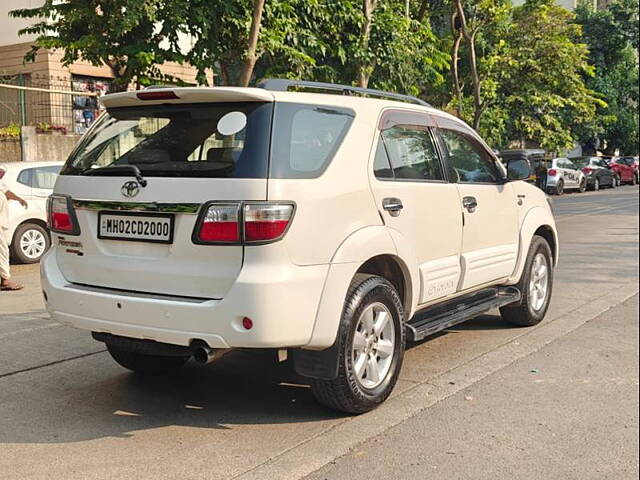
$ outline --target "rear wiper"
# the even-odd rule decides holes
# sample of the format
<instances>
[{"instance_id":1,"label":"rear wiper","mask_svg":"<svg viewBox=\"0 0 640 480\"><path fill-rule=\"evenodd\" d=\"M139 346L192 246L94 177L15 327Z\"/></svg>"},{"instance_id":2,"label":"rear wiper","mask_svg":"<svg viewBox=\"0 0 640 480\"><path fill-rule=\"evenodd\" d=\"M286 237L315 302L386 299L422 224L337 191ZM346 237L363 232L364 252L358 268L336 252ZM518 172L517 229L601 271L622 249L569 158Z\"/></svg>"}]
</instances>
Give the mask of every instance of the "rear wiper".
<instances>
[{"instance_id":1,"label":"rear wiper","mask_svg":"<svg viewBox=\"0 0 640 480\"><path fill-rule=\"evenodd\" d=\"M125 171L132 172L138 182L143 188L147 186L147 182L144 178L140 169L136 165L130 164L122 164L120 165L109 165L101 167L95 168L88 168L82 171L81 174L90 176L93 175L107 175L121 171Z\"/></svg>"}]
</instances>

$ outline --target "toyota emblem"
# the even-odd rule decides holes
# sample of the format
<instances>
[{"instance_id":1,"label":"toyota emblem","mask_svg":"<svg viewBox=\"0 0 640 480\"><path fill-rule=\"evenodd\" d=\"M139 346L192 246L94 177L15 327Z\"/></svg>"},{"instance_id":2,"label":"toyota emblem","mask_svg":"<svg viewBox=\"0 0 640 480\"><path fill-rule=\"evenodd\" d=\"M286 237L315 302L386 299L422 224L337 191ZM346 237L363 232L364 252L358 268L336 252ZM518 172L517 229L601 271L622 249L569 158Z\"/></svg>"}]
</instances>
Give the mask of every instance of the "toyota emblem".
<instances>
[{"instance_id":1,"label":"toyota emblem","mask_svg":"<svg viewBox=\"0 0 640 480\"><path fill-rule=\"evenodd\" d=\"M121 188L121 192L123 196L131 198L136 196L138 193L140 188L138 183L134 181L129 181L125 183L124 183L122 187Z\"/></svg>"}]
</instances>

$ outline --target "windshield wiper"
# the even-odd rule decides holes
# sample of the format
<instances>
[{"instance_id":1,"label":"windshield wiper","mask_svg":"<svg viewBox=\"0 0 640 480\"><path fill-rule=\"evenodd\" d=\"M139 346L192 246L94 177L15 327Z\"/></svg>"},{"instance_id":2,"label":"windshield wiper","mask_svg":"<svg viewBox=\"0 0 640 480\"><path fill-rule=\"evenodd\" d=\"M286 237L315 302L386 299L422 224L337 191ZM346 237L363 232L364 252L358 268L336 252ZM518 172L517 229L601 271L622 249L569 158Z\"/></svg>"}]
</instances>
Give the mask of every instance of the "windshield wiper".
<instances>
[{"instance_id":1,"label":"windshield wiper","mask_svg":"<svg viewBox=\"0 0 640 480\"><path fill-rule=\"evenodd\" d=\"M116 173L119 171L123 171L132 172L138 182L143 188L147 186L147 182L144 178L140 169L136 165L130 164L122 164L120 165L109 165L101 167L95 168L88 168L80 172L84 175L92 176L93 175L109 175L112 173Z\"/></svg>"}]
</instances>

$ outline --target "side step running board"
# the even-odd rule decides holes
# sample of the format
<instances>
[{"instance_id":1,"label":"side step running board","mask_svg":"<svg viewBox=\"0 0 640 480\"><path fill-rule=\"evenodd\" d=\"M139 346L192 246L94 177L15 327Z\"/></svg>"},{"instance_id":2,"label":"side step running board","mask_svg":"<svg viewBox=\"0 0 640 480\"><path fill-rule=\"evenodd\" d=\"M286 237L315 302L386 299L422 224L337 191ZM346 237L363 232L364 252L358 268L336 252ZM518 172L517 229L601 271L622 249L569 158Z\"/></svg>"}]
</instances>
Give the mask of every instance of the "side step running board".
<instances>
[{"instance_id":1,"label":"side step running board","mask_svg":"<svg viewBox=\"0 0 640 480\"><path fill-rule=\"evenodd\" d=\"M421 310L414 315L406 325L408 341L417 341L470 319L495 308L517 302L521 299L521 293L516 287L501 287L499 288L490 288Z\"/></svg>"}]
</instances>

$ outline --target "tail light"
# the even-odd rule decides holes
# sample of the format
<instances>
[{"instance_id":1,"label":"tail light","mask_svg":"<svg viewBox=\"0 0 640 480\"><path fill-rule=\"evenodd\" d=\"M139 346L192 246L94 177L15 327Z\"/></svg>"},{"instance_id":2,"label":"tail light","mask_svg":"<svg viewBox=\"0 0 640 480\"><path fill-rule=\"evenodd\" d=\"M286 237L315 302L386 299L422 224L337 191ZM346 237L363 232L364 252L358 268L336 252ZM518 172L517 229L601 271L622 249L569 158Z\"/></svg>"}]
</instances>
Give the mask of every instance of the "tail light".
<instances>
[{"instance_id":1,"label":"tail light","mask_svg":"<svg viewBox=\"0 0 640 480\"><path fill-rule=\"evenodd\" d=\"M211 202L206 204L201 213L192 236L193 242L197 244L259 244L268 243L279 240L284 235L293 216L294 207L293 203L264 202L230 203Z\"/></svg>"},{"instance_id":2,"label":"tail light","mask_svg":"<svg viewBox=\"0 0 640 480\"><path fill-rule=\"evenodd\" d=\"M555 169L550 169L549 171L548 169L547 175L550 176L556 176L557 172Z\"/></svg>"},{"instance_id":3,"label":"tail light","mask_svg":"<svg viewBox=\"0 0 640 480\"><path fill-rule=\"evenodd\" d=\"M293 204L267 204L248 204L244 206L244 238L245 242L265 242L274 241L280 238L286 230L291 219L293 211Z\"/></svg>"},{"instance_id":4,"label":"tail light","mask_svg":"<svg viewBox=\"0 0 640 480\"><path fill-rule=\"evenodd\" d=\"M209 204L197 226L196 230L196 234L193 239L195 243L238 243L241 237L240 228L239 204Z\"/></svg>"},{"instance_id":5,"label":"tail light","mask_svg":"<svg viewBox=\"0 0 640 480\"><path fill-rule=\"evenodd\" d=\"M586 167L582 168L583 173L588 174L592 172L593 170L593 169L589 167Z\"/></svg>"},{"instance_id":6,"label":"tail light","mask_svg":"<svg viewBox=\"0 0 640 480\"><path fill-rule=\"evenodd\" d=\"M72 203L71 196L53 195L49 197L47 204L49 228L53 231L59 233L71 235L79 235L80 231L79 226Z\"/></svg>"}]
</instances>

